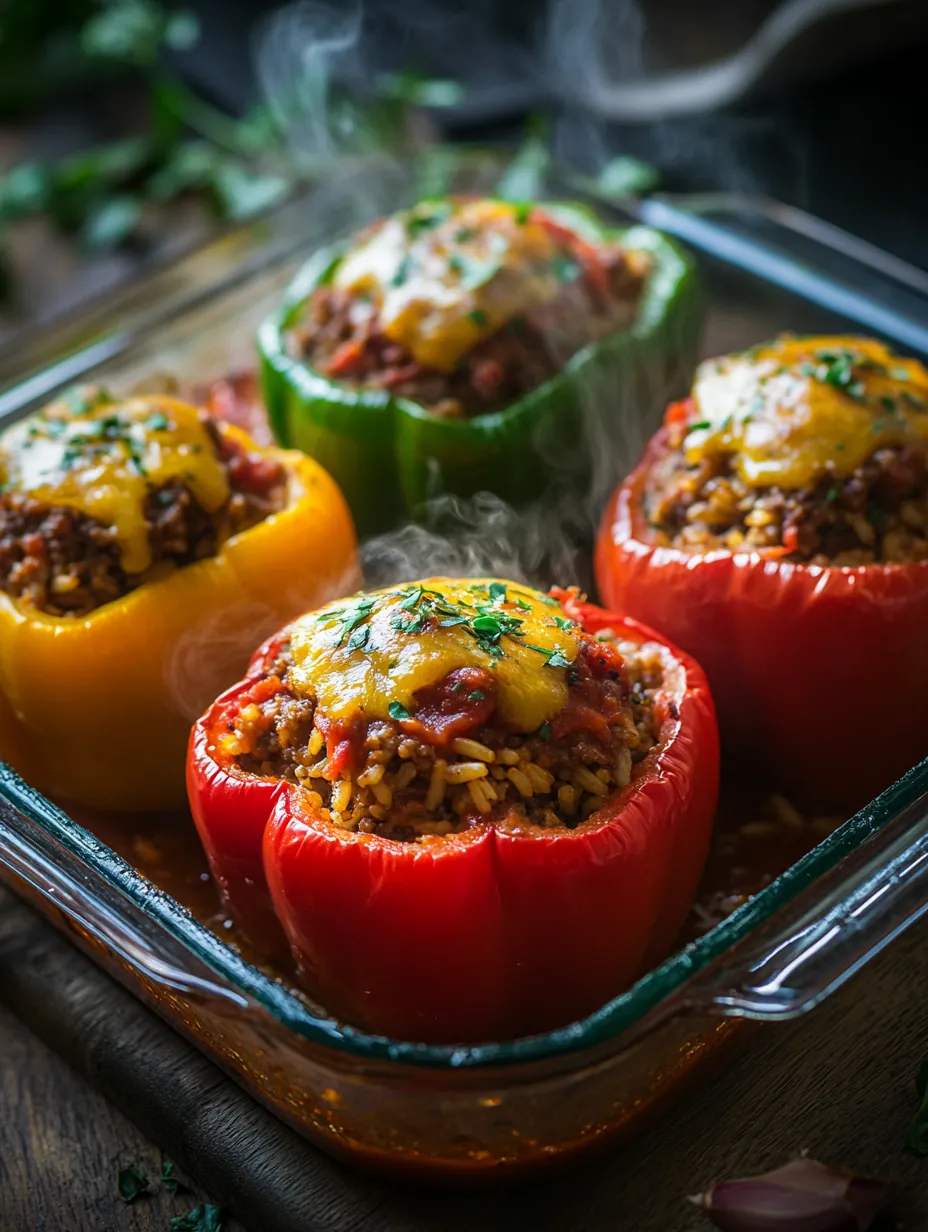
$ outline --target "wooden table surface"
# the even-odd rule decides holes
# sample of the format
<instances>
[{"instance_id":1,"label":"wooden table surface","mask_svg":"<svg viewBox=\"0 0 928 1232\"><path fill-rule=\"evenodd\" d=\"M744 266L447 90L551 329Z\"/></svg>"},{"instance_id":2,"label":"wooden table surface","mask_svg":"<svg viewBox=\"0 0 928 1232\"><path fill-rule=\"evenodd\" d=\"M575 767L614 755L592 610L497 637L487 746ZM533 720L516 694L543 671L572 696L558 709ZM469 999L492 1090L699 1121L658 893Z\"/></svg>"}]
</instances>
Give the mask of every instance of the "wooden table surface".
<instances>
[{"instance_id":1,"label":"wooden table surface","mask_svg":"<svg viewBox=\"0 0 928 1232\"><path fill-rule=\"evenodd\" d=\"M688 1232L709 1226L683 1199L714 1177L763 1171L805 1148L815 1157L879 1175L898 1184L893 1210L902 1229L928 1229L928 1163L903 1151L906 1128L917 1103L912 1082L918 1065L928 1054L928 923L927 919L908 932L843 989L805 1019L764 1029L713 1081L634 1141L576 1175L533 1184L532 1189L448 1196L387 1186L364 1222L364 1232L512 1228L520 1226L520 1214L541 1232ZM5 1232L167 1232L171 1219L206 1198L200 1191L175 1196L162 1191L127 1208L115 1194L117 1168L133 1162L153 1178L160 1174L161 1153L6 1009L0 1008L0 1228ZM243 1225L228 1220L226 1232L242 1232ZM354 1219L342 1226L355 1232Z\"/></svg>"}]
</instances>

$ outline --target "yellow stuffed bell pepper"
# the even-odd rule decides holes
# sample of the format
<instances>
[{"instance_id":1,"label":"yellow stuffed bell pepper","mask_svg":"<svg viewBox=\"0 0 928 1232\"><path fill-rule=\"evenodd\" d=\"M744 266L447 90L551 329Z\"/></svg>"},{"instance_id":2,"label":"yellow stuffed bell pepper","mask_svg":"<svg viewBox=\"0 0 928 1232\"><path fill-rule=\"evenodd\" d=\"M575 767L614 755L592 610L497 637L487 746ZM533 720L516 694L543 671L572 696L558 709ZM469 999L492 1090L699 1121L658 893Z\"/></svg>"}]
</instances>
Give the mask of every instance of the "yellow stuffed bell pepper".
<instances>
[{"instance_id":1,"label":"yellow stuffed bell pepper","mask_svg":"<svg viewBox=\"0 0 928 1232\"><path fill-rule=\"evenodd\" d=\"M38 787L55 797L107 809L163 810L184 804L184 753L191 722L219 692L241 675L255 646L285 621L359 585L354 525L337 485L316 462L297 452L258 448L247 434L175 399L155 395L115 403L101 393L84 393L50 406L0 434L0 755Z\"/></svg>"}]
</instances>

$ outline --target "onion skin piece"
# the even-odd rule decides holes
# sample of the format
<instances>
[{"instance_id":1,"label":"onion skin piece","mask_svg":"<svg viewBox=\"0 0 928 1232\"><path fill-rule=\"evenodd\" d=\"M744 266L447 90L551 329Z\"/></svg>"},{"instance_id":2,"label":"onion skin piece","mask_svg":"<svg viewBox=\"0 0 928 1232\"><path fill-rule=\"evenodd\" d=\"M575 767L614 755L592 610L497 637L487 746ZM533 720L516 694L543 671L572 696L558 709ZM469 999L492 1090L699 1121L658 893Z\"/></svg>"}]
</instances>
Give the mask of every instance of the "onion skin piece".
<instances>
[{"instance_id":1,"label":"onion skin piece","mask_svg":"<svg viewBox=\"0 0 928 1232\"><path fill-rule=\"evenodd\" d=\"M716 1227L726 1232L867 1232L876 1216L889 1199L889 1188L881 1181L828 1166L812 1159L800 1157L773 1171L756 1176L712 1182L705 1192L690 1198L707 1216Z\"/></svg>"}]
</instances>

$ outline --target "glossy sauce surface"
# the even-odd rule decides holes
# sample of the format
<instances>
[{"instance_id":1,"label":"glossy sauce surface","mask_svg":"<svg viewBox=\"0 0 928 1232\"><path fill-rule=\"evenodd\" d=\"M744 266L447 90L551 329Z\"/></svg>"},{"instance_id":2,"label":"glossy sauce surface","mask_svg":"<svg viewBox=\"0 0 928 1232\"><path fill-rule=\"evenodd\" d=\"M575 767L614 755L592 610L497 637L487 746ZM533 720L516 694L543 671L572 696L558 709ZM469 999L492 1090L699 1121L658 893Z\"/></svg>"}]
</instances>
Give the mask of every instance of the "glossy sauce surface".
<instances>
[{"instance_id":1,"label":"glossy sauce surface","mask_svg":"<svg viewBox=\"0 0 928 1232\"><path fill-rule=\"evenodd\" d=\"M812 485L826 472L840 478L849 476L880 447L928 441L928 370L917 360L899 358L878 341L845 337L784 338L771 344L701 364L694 383L692 421L684 446L688 462L697 463L708 453L732 454L740 477L751 486L799 489Z\"/></svg>"},{"instance_id":2,"label":"glossy sauce surface","mask_svg":"<svg viewBox=\"0 0 928 1232\"><path fill-rule=\"evenodd\" d=\"M13 490L47 504L75 509L105 526L114 528L125 571L130 574L142 573L152 564L145 507L152 489L178 480L186 485L204 510L212 514L227 502L230 492L227 477L196 407L166 396L152 396L115 403L103 401L71 407L66 401L54 403L0 435L0 480Z\"/></svg>"},{"instance_id":3,"label":"glossy sauce surface","mask_svg":"<svg viewBox=\"0 0 928 1232\"><path fill-rule=\"evenodd\" d=\"M338 602L298 620L291 628L292 682L296 689L314 698L324 714L335 720L395 718L397 705L413 712L415 694L462 668L476 668L491 672L498 688L498 716L517 732L533 732L565 706L567 699L567 671L580 647L560 604L532 588L488 579L431 579L414 586L396 587Z\"/></svg>"},{"instance_id":4,"label":"glossy sauce surface","mask_svg":"<svg viewBox=\"0 0 928 1232\"><path fill-rule=\"evenodd\" d=\"M562 252L550 229L541 223L541 210L530 211L503 201L481 200L456 204L424 202L407 213L389 218L344 257L334 276L333 285L360 298L359 311L377 312L382 332L409 351L420 364L450 372L465 353L510 319L556 297L562 285L558 262Z\"/></svg>"}]
</instances>

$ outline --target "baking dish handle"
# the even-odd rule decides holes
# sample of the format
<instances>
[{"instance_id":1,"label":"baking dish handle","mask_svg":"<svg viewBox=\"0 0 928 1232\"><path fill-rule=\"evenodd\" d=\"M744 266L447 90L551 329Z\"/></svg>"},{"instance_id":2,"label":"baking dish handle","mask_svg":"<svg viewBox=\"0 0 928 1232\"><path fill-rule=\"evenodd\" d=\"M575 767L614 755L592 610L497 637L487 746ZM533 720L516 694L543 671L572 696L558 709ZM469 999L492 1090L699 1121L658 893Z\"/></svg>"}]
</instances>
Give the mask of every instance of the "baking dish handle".
<instances>
[{"instance_id":1,"label":"baking dish handle","mask_svg":"<svg viewBox=\"0 0 928 1232\"><path fill-rule=\"evenodd\" d=\"M928 796L925 792L841 862L744 937L701 979L700 975L680 990L677 1008L762 1021L794 1018L812 1009L928 910ZM877 822L880 800L847 825L866 823L868 813ZM740 910L750 913L750 903Z\"/></svg>"}]
</instances>

